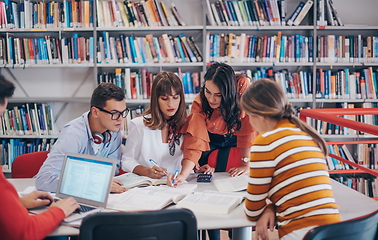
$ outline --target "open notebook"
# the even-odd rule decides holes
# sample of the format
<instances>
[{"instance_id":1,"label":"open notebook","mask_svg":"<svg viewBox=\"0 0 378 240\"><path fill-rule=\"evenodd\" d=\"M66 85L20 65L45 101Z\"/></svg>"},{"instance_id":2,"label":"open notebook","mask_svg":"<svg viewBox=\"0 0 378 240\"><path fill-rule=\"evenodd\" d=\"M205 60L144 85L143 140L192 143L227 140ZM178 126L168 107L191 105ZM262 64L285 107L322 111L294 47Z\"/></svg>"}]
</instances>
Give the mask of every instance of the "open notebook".
<instances>
[{"instance_id":1,"label":"open notebook","mask_svg":"<svg viewBox=\"0 0 378 240\"><path fill-rule=\"evenodd\" d=\"M74 197L81 207L80 211L72 214L64 219L65 222L69 222L84 218L89 214L100 211L106 208L107 203L115 168L115 159L100 157L89 155L70 153L66 153L60 175L58 186L56 193L56 197L62 199L70 197Z\"/></svg>"},{"instance_id":2,"label":"open notebook","mask_svg":"<svg viewBox=\"0 0 378 240\"><path fill-rule=\"evenodd\" d=\"M150 186L165 185L167 180L166 176L160 179L154 179L146 176L142 176L137 174L131 173L124 173L124 174L114 177L114 179L117 179L122 182L123 185L127 188L139 187Z\"/></svg>"},{"instance_id":3,"label":"open notebook","mask_svg":"<svg viewBox=\"0 0 378 240\"><path fill-rule=\"evenodd\" d=\"M194 192L194 194L190 194L186 196L176 204L178 208L187 208L191 210L196 213L197 212L209 213L218 214L227 214L239 205L243 200L245 196L245 192L229 192L225 193L225 192L212 191L207 190L202 192Z\"/></svg>"},{"instance_id":4,"label":"open notebook","mask_svg":"<svg viewBox=\"0 0 378 240\"><path fill-rule=\"evenodd\" d=\"M120 194L111 194L108 203L107 208L122 211L129 211L152 210L158 210L162 209L168 205L172 203L176 203L178 202L187 195L193 193L198 184L184 184L174 188L163 185L161 186L153 186L138 188L134 188Z\"/></svg>"}]
</instances>

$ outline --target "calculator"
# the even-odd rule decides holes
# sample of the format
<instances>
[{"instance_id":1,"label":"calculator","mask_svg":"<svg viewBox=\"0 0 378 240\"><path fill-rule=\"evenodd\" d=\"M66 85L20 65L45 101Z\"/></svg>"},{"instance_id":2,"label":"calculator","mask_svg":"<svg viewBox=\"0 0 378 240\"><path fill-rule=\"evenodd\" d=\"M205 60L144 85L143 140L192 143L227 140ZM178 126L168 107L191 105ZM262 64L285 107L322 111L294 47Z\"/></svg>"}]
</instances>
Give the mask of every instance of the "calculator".
<instances>
[{"instance_id":1,"label":"calculator","mask_svg":"<svg viewBox=\"0 0 378 240\"><path fill-rule=\"evenodd\" d=\"M197 177L197 182L211 182L212 180L212 176L214 175L210 174L205 174L201 173L203 174L198 174Z\"/></svg>"}]
</instances>

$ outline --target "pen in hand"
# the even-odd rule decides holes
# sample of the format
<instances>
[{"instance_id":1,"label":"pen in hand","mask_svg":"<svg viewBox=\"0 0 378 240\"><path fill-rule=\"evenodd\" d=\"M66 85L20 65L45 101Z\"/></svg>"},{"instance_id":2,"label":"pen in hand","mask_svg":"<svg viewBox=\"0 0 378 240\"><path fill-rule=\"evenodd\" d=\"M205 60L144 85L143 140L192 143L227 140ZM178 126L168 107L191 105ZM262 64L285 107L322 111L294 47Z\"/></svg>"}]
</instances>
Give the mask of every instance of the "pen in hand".
<instances>
[{"instance_id":1,"label":"pen in hand","mask_svg":"<svg viewBox=\"0 0 378 240\"><path fill-rule=\"evenodd\" d=\"M149 161L155 165L155 166L160 168L160 167L153 159L149 159ZM167 175L167 172L164 171L164 174Z\"/></svg>"},{"instance_id":2,"label":"pen in hand","mask_svg":"<svg viewBox=\"0 0 378 240\"><path fill-rule=\"evenodd\" d=\"M176 170L172 179L172 185L173 185L176 178L179 172L180 171Z\"/></svg>"}]
</instances>

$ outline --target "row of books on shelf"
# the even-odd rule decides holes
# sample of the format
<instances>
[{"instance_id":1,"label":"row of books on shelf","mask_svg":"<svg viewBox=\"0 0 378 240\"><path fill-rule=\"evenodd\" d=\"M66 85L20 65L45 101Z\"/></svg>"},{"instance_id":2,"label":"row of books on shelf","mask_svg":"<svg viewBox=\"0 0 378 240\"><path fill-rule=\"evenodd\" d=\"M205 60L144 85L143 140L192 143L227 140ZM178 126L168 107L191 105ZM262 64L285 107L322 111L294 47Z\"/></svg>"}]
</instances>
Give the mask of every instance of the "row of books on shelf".
<instances>
[{"instance_id":1,"label":"row of books on shelf","mask_svg":"<svg viewBox=\"0 0 378 240\"><path fill-rule=\"evenodd\" d=\"M98 84L105 82L111 82L124 89L127 99L139 100L144 99L150 99L151 93L152 83L156 74L149 72L144 68L137 71L133 71L129 68L122 69L118 68L113 72L104 72L98 74ZM192 100L200 90L200 77L201 73L197 72L182 72L179 67L176 74L182 81L184 89L184 94L186 99Z\"/></svg>"},{"instance_id":2,"label":"row of books on shelf","mask_svg":"<svg viewBox=\"0 0 378 240\"><path fill-rule=\"evenodd\" d=\"M7 29L42 29L65 28L86 28L93 27L94 23L93 11L94 3L92 0L64 0L61 2L49 1L33 2L29 0L24 0L18 3L10 0L6 0L0 3L0 27ZM207 0L208 19L211 26L286 26L299 25L308 13L313 5L313 0L309 0L299 3L290 16L287 15L287 0L273 0L229 1L223 0L212 3ZM97 17L98 27L137 27L182 26L186 25L176 6L172 2L168 8L163 1L151 0L144 1L98 1L97 6ZM318 12L317 21L319 26L324 26L328 24L333 26L342 24L341 20L336 11L331 0L320 0L318 6Z\"/></svg>"},{"instance_id":3,"label":"row of books on shelf","mask_svg":"<svg viewBox=\"0 0 378 240\"><path fill-rule=\"evenodd\" d=\"M65 0L60 2L50 1L33 2L29 0L25 0L18 2L6 0L0 3L0 23L1 28L10 29L45 29L68 28L86 28L93 27L93 8L94 4L93 1L84 0Z\"/></svg>"},{"instance_id":4,"label":"row of books on shelf","mask_svg":"<svg viewBox=\"0 0 378 240\"><path fill-rule=\"evenodd\" d=\"M104 31L98 42L99 49L97 54L98 58L98 63L162 63L201 62L203 61L202 54L200 49L195 42L193 36L187 37L182 33L175 37L169 34L163 34L158 37L154 37L151 33L143 37L126 36L122 34L118 37L113 37L109 36L109 32Z\"/></svg>"},{"instance_id":5,"label":"row of books on shelf","mask_svg":"<svg viewBox=\"0 0 378 240\"><path fill-rule=\"evenodd\" d=\"M122 34L118 37L109 37L109 32L103 32L98 39L98 49L95 57L94 52L94 37L82 37L77 34L73 34L71 38L64 38L60 39L55 37L46 36L42 38L20 38L11 36L6 38L0 37L0 64L68 64L80 64L93 63L97 55L97 63L158 63L203 62L202 54L194 40L191 36L187 38L183 33L175 37L171 35L165 34L159 37L155 37L149 34L145 37L135 37L131 36L127 37Z\"/></svg>"},{"instance_id":6,"label":"row of books on shelf","mask_svg":"<svg viewBox=\"0 0 378 240\"><path fill-rule=\"evenodd\" d=\"M369 197L372 197L377 198L378 196L378 178L351 176L335 176L331 174L331 176L330 177L339 182Z\"/></svg>"},{"instance_id":7,"label":"row of books on shelf","mask_svg":"<svg viewBox=\"0 0 378 240\"><path fill-rule=\"evenodd\" d=\"M94 37L82 37L75 33L71 38L64 38L60 39L52 36L47 36L40 38L19 38L11 34L7 37L0 37L0 64L46 64L93 63L97 55L97 63L108 63L112 64L123 63L170 63L203 62L203 57L200 49L194 40L193 36L186 37L184 33L174 36L170 34L163 34L158 37L149 34L144 37L125 36L123 33L118 36L110 36L108 31L103 31L98 40L96 55L94 55ZM378 63L378 37L371 36L365 37L359 36L341 36L331 35L318 37L318 50L314 59L313 53L314 41L312 36L306 36L299 34L288 36L279 31L277 35L259 37L242 33L238 35L231 33L211 34L207 32L206 43L206 55L210 62L220 61L222 62L243 63L263 62L270 63L278 62L287 63L311 63L315 58L318 62L347 63Z\"/></svg>"},{"instance_id":8,"label":"row of books on shelf","mask_svg":"<svg viewBox=\"0 0 378 240\"><path fill-rule=\"evenodd\" d=\"M349 161L370 169L378 169L378 148L376 144L356 144L356 154L353 156L346 145L328 145L328 149L330 153L340 157ZM348 170L355 169L351 166L327 155L327 165L329 170Z\"/></svg>"},{"instance_id":9,"label":"row of books on shelf","mask_svg":"<svg viewBox=\"0 0 378 240\"><path fill-rule=\"evenodd\" d=\"M369 136L369 134L362 132L349 128L333 124L318 120L314 119L309 121L309 124L313 126L317 130L319 134L326 135L351 135L355 136L358 135L362 135ZM368 124L373 125L378 125L378 115L343 115L342 117L350 120ZM366 108L378 108L378 103L365 102L359 105L351 103L337 103L336 106L342 108L353 108L357 107Z\"/></svg>"},{"instance_id":10,"label":"row of books on shelf","mask_svg":"<svg viewBox=\"0 0 378 240\"><path fill-rule=\"evenodd\" d=\"M316 99L344 99L348 100L365 99L377 99L378 93L378 72L373 70L371 67L352 72L348 68L337 71L317 69L315 83L315 90L313 90L313 76L312 72L298 71L300 72L291 72L286 69L275 71L271 68L260 67L255 71L246 71L248 74L254 81L263 78L270 78L280 84L286 95L290 99L312 99L313 94L315 94Z\"/></svg>"},{"instance_id":11,"label":"row of books on shelf","mask_svg":"<svg viewBox=\"0 0 378 240\"><path fill-rule=\"evenodd\" d=\"M81 37L77 34L73 34L71 38L64 38L60 39L55 37L46 36L42 38L22 38L12 37L4 38L0 37L0 64L11 64L9 65L18 64L20 65L29 64L33 65L38 64L50 64L89 63L93 63L94 55L93 56L94 41L93 37L85 38L86 37Z\"/></svg>"},{"instance_id":12,"label":"row of books on shelf","mask_svg":"<svg viewBox=\"0 0 378 240\"><path fill-rule=\"evenodd\" d=\"M210 62L218 61L239 63L262 62L267 62L271 63L276 62L298 62L309 63L315 60L324 63L378 63L378 37L374 36L350 35L346 36L336 35L317 36L317 49L313 57L314 40L312 35L308 36L297 34L290 36L278 31L277 35L269 36L259 36L242 33L238 35L234 33L225 33L215 34L207 33L206 40L206 53Z\"/></svg>"},{"instance_id":13,"label":"row of books on shelf","mask_svg":"<svg viewBox=\"0 0 378 240\"><path fill-rule=\"evenodd\" d=\"M206 0L207 8L207 17L210 25L215 26L284 26L286 25L291 26L293 25L298 26L307 15L314 3L313 0L308 0L305 2L300 2L289 17L287 14L287 0L262 0L240 1L222 0L212 3L208 0Z\"/></svg>"},{"instance_id":14,"label":"row of books on shelf","mask_svg":"<svg viewBox=\"0 0 378 240\"><path fill-rule=\"evenodd\" d=\"M89 28L94 26L93 12L94 4L93 0L65 0L61 2L49 1L34 2L25 0L20 3L8 0L3 1L5 2L0 2L0 28L11 29L45 29L68 28ZM159 3L154 0L147 0L138 2L132 1L98 1L97 12L97 17L98 27L130 27L149 26L153 27L158 26L186 26L175 5L172 2L169 8L165 6L164 2Z\"/></svg>"},{"instance_id":15,"label":"row of books on shelf","mask_svg":"<svg viewBox=\"0 0 378 240\"><path fill-rule=\"evenodd\" d=\"M333 26L343 26L343 24L339 15L336 9L333 4L333 0L317 0L317 26L328 26L326 25Z\"/></svg>"},{"instance_id":16,"label":"row of books on shelf","mask_svg":"<svg viewBox=\"0 0 378 240\"><path fill-rule=\"evenodd\" d=\"M345 36L341 35L326 35L324 36L318 36L317 41L318 48L317 55L317 61L321 62L344 63L378 63L378 37L376 36L349 35Z\"/></svg>"},{"instance_id":17,"label":"row of books on shelf","mask_svg":"<svg viewBox=\"0 0 378 240\"><path fill-rule=\"evenodd\" d=\"M378 72L373 70L371 66L367 68L358 70L359 71L351 72L348 68L333 72L330 70L323 71L322 69L317 69L316 78L316 98L335 99L377 99L378 91Z\"/></svg>"},{"instance_id":18,"label":"row of books on shelf","mask_svg":"<svg viewBox=\"0 0 378 240\"><path fill-rule=\"evenodd\" d=\"M146 0L137 2L135 1L98 1L97 10L97 17L98 27L149 27L172 26L184 26L186 25L177 8L172 2L168 9L163 1L158 2L157 0Z\"/></svg>"},{"instance_id":19,"label":"row of books on shelf","mask_svg":"<svg viewBox=\"0 0 378 240\"><path fill-rule=\"evenodd\" d=\"M304 63L313 62L313 36L305 36L300 34L296 34L292 36L288 36L279 31L277 35L271 36L265 36L259 37L255 35L250 35L243 33L239 35L232 33L227 34L223 33L219 34L213 34L207 33L206 42L206 47L208 59L212 62L216 61L242 63L259 62L265 62L269 63L276 62L300 62Z\"/></svg>"},{"instance_id":20,"label":"row of books on shelf","mask_svg":"<svg viewBox=\"0 0 378 240\"><path fill-rule=\"evenodd\" d=\"M49 105L43 104L32 104L26 103L19 106L15 106L5 111L4 115L0 116L0 135L16 135L52 135L57 133L54 124L54 117L52 109Z\"/></svg>"},{"instance_id":21,"label":"row of books on shelf","mask_svg":"<svg viewBox=\"0 0 378 240\"><path fill-rule=\"evenodd\" d=\"M28 140L20 139L5 139L0 142L0 165L4 165L6 169L10 169L13 162L16 157L23 154L41 151L49 151L52 147L56 139L26 139Z\"/></svg>"}]
</instances>

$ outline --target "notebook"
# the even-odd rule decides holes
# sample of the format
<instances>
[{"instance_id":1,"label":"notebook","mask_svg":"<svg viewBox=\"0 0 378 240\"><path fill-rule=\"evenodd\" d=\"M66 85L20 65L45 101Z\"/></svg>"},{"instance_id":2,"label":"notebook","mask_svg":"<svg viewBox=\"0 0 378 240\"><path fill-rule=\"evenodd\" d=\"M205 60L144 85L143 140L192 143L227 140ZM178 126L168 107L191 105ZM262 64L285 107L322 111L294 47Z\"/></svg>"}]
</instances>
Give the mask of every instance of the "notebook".
<instances>
[{"instance_id":1,"label":"notebook","mask_svg":"<svg viewBox=\"0 0 378 240\"><path fill-rule=\"evenodd\" d=\"M71 222L83 218L89 214L100 211L106 208L106 207L115 170L116 160L114 159L82 154L72 153L66 153L62 167L59 181L56 193L56 197L62 199L70 197L74 197L81 207L80 213L74 213L64 219L65 222Z\"/></svg>"}]
</instances>

